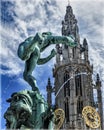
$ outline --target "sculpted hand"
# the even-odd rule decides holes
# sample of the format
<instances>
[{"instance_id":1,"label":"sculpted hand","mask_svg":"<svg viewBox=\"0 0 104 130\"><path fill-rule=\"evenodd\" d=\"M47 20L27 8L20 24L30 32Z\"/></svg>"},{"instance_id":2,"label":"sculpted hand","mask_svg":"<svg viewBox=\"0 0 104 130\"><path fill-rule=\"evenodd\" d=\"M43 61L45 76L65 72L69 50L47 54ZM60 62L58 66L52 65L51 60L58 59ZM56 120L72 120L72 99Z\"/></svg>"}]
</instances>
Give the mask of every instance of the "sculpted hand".
<instances>
[{"instance_id":1,"label":"sculpted hand","mask_svg":"<svg viewBox=\"0 0 104 130\"><path fill-rule=\"evenodd\" d=\"M56 54L56 51L53 49L52 48L51 55L53 58Z\"/></svg>"},{"instance_id":2,"label":"sculpted hand","mask_svg":"<svg viewBox=\"0 0 104 130\"><path fill-rule=\"evenodd\" d=\"M77 46L77 43L76 43L74 38L70 37L67 36L66 39L67 39L67 43L65 43L69 46L73 47Z\"/></svg>"}]
</instances>

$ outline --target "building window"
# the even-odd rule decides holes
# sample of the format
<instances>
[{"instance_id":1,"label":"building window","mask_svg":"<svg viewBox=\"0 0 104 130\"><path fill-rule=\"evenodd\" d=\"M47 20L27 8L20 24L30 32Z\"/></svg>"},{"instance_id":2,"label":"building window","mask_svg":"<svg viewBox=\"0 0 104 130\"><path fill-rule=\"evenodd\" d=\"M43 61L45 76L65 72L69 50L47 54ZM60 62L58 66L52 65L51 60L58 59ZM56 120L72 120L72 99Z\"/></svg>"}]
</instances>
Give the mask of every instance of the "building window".
<instances>
[{"instance_id":1,"label":"building window","mask_svg":"<svg viewBox=\"0 0 104 130\"><path fill-rule=\"evenodd\" d=\"M81 75L78 74L81 72L77 71L76 70L75 76L76 74L75 78L75 82L76 90L76 96L80 95L81 97L82 95L82 88L81 79Z\"/></svg>"},{"instance_id":2,"label":"building window","mask_svg":"<svg viewBox=\"0 0 104 130\"><path fill-rule=\"evenodd\" d=\"M78 114L82 114L83 104L83 103L80 99L80 97L77 102L77 112Z\"/></svg>"},{"instance_id":3,"label":"building window","mask_svg":"<svg viewBox=\"0 0 104 130\"><path fill-rule=\"evenodd\" d=\"M64 96L67 97L65 96L70 96L70 81L68 81L64 86ZM66 82L70 77L68 73L65 73L64 76L64 82Z\"/></svg>"},{"instance_id":4,"label":"building window","mask_svg":"<svg viewBox=\"0 0 104 130\"><path fill-rule=\"evenodd\" d=\"M74 59L75 57L76 53L75 55L76 51L76 48L74 48L72 49L73 57Z\"/></svg>"},{"instance_id":5,"label":"building window","mask_svg":"<svg viewBox=\"0 0 104 130\"><path fill-rule=\"evenodd\" d=\"M69 122L69 108L68 97L65 102L65 114L66 122Z\"/></svg>"},{"instance_id":6,"label":"building window","mask_svg":"<svg viewBox=\"0 0 104 130\"><path fill-rule=\"evenodd\" d=\"M63 48L68 49L68 46L66 45L63 46L65 47Z\"/></svg>"}]
</instances>

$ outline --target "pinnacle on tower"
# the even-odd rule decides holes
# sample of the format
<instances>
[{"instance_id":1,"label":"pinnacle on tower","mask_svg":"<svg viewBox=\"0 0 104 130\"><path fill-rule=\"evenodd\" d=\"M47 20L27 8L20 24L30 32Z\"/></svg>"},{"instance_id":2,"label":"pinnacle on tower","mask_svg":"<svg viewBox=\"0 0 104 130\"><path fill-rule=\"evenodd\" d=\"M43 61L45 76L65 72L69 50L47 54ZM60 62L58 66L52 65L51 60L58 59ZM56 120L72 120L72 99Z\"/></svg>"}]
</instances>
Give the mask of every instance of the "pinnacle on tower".
<instances>
[{"instance_id":1,"label":"pinnacle on tower","mask_svg":"<svg viewBox=\"0 0 104 130\"><path fill-rule=\"evenodd\" d=\"M96 78L96 82L97 94L98 107L98 111L100 115L101 119L101 130L103 130L103 109L102 98L102 94L101 90L102 92L101 87L102 87L99 75L97 72Z\"/></svg>"},{"instance_id":2,"label":"pinnacle on tower","mask_svg":"<svg viewBox=\"0 0 104 130\"><path fill-rule=\"evenodd\" d=\"M84 38L83 43L84 46L88 45L87 42L86 38Z\"/></svg>"},{"instance_id":3,"label":"pinnacle on tower","mask_svg":"<svg viewBox=\"0 0 104 130\"><path fill-rule=\"evenodd\" d=\"M48 78L47 89L47 102L50 107L52 104L52 96L51 98L52 92L52 86L51 85L50 78Z\"/></svg>"},{"instance_id":4,"label":"pinnacle on tower","mask_svg":"<svg viewBox=\"0 0 104 130\"><path fill-rule=\"evenodd\" d=\"M47 89L47 91L51 91L52 88L50 78L48 78Z\"/></svg>"},{"instance_id":5,"label":"pinnacle on tower","mask_svg":"<svg viewBox=\"0 0 104 130\"><path fill-rule=\"evenodd\" d=\"M62 22L62 35L66 35L67 36L71 35L75 37L75 39L79 44L79 31L77 23L77 21L74 14L73 13L72 7L70 5L70 1L66 9L66 13L63 21Z\"/></svg>"},{"instance_id":6,"label":"pinnacle on tower","mask_svg":"<svg viewBox=\"0 0 104 130\"><path fill-rule=\"evenodd\" d=\"M101 81L100 80L99 74L97 73L96 79L97 77L97 82Z\"/></svg>"},{"instance_id":7,"label":"pinnacle on tower","mask_svg":"<svg viewBox=\"0 0 104 130\"><path fill-rule=\"evenodd\" d=\"M51 85L50 78L48 78L48 86L50 86Z\"/></svg>"},{"instance_id":8,"label":"pinnacle on tower","mask_svg":"<svg viewBox=\"0 0 104 130\"><path fill-rule=\"evenodd\" d=\"M88 44L86 38L84 38L83 43L83 48L88 51Z\"/></svg>"},{"instance_id":9,"label":"pinnacle on tower","mask_svg":"<svg viewBox=\"0 0 104 130\"><path fill-rule=\"evenodd\" d=\"M100 87L101 87L101 83L100 78L98 73L97 72L96 79L96 85Z\"/></svg>"}]
</instances>

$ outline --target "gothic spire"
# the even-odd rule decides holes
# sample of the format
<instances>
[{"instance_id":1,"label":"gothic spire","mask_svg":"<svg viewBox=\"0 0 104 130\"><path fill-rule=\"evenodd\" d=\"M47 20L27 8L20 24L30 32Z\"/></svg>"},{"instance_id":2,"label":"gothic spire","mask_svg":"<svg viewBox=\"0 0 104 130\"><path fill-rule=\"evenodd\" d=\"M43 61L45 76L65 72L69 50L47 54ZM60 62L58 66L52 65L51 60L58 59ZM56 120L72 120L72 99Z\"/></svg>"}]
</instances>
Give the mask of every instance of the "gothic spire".
<instances>
[{"instance_id":1,"label":"gothic spire","mask_svg":"<svg viewBox=\"0 0 104 130\"><path fill-rule=\"evenodd\" d=\"M52 92L52 88L50 80L50 78L48 78L47 89L47 101L49 106L53 105L52 104L52 96L51 98L52 94L51 96Z\"/></svg>"},{"instance_id":2,"label":"gothic spire","mask_svg":"<svg viewBox=\"0 0 104 130\"><path fill-rule=\"evenodd\" d=\"M83 43L84 47L85 46L87 45L87 41L86 38L84 38Z\"/></svg>"},{"instance_id":3,"label":"gothic spire","mask_svg":"<svg viewBox=\"0 0 104 130\"><path fill-rule=\"evenodd\" d=\"M97 82L101 81L100 80L98 72L96 78L97 76Z\"/></svg>"},{"instance_id":4,"label":"gothic spire","mask_svg":"<svg viewBox=\"0 0 104 130\"><path fill-rule=\"evenodd\" d=\"M73 13L72 7L70 5L70 1L68 5L66 8L66 13L63 21L62 22L62 35L68 35L66 36L73 35L78 43L79 43L79 31L77 23L77 21L74 14Z\"/></svg>"},{"instance_id":5,"label":"gothic spire","mask_svg":"<svg viewBox=\"0 0 104 130\"><path fill-rule=\"evenodd\" d=\"M48 86L51 86L50 78L48 78Z\"/></svg>"},{"instance_id":6,"label":"gothic spire","mask_svg":"<svg viewBox=\"0 0 104 130\"><path fill-rule=\"evenodd\" d=\"M101 87L101 83L100 78L98 73L97 72L96 79L96 83L97 87Z\"/></svg>"}]
</instances>

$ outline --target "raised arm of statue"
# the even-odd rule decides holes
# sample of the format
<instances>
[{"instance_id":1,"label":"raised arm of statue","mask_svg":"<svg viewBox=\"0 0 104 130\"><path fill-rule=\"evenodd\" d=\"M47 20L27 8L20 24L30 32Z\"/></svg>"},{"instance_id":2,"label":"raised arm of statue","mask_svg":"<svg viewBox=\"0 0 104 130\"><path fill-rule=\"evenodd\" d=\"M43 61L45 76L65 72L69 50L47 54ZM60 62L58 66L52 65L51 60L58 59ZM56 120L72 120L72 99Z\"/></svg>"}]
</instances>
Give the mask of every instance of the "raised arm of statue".
<instances>
[{"instance_id":1,"label":"raised arm of statue","mask_svg":"<svg viewBox=\"0 0 104 130\"><path fill-rule=\"evenodd\" d=\"M49 57L43 58L38 59L37 64L40 65L44 64L48 62L50 60L56 55L56 51L54 49L50 52L52 53L48 56Z\"/></svg>"},{"instance_id":2,"label":"raised arm of statue","mask_svg":"<svg viewBox=\"0 0 104 130\"><path fill-rule=\"evenodd\" d=\"M43 35L44 39L43 41L43 45L41 49L41 52L45 50L46 48L52 44L63 44L67 45L71 47L73 47L77 46L77 43L76 43L74 38L71 36L54 36L51 34L45 34L47 35ZM43 34L44 34L44 33L43 32Z\"/></svg>"},{"instance_id":3,"label":"raised arm of statue","mask_svg":"<svg viewBox=\"0 0 104 130\"><path fill-rule=\"evenodd\" d=\"M37 88L36 80L34 76L32 76L32 73L38 63L39 66L40 64L44 64L54 57L56 53L54 49L52 50L50 55L48 57L44 58L40 58L41 52L45 50L46 48L52 44L63 44L67 45L71 47L73 47L77 46L77 45L74 40L71 36L53 36L52 33L48 32L44 33L35 33L37 34L33 37L30 37L28 38L23 42L19 45L18 51L18 55L20 59L25 60L25 69L23 74L24 80L25 80L29 83L32 88L32 90L37 91L38 91L38 86Z\"/></svg>"},{"instance_id":4,"label":"raised arm of statue","mask_svg":"<svg viewBox=\"0 0 104 130\"><path fill-rule=\"evenodd\" d=\"M57 44L62 43L60 44L65 44L71 47L74 47L78 44L76 43L75 43L74 39L72 37L68 36L49 36L44 40L44 44L46 42L49 44Z\"/></svg>"}]
</instances>

